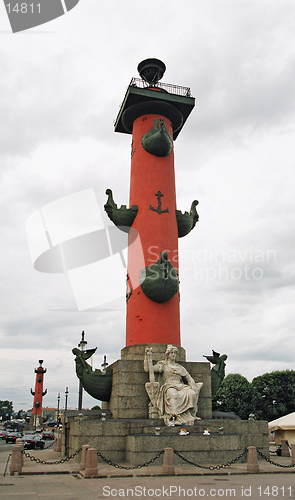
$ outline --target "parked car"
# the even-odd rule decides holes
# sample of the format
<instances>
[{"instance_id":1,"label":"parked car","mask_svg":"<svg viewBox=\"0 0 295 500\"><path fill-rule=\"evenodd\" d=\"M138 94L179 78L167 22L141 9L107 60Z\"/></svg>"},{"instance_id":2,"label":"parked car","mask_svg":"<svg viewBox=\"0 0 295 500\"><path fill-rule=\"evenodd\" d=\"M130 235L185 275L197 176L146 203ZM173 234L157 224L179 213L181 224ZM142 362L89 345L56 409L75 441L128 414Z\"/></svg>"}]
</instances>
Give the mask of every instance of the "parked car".
<instances>
[{"instance_id":1,"label":"parked car","mask_svg":"<svg viewBox=\"0 0 295 500\"><path fill-rule=\"evenodd\" d=\"M41 448L39 449L44 449L45 443L44 439L38 434L27 434L22 437L23 444L24 442L24 448L27 449L36 449Z\"/></svg>"},{"instance_id":2,"label":"parked car","mask_svg":"<svg viewBox=\"0 0 295 500\"><path fill-rule=\"evenodd\" d=\"M5 438L6 443L15 443L17 438L22 438L22 433L18 432L8 432Z\"/></svg>"},{"instance_id":3,"label":"parked car","mask_svg":"<svg viewBox=\"0 0 295 500\"><path fill-rule=\"evenodd\" d=\"M46 430L44 432L43 430L42 436L44 440L49 439L49 440L53 440L54 438L54 433L52 431Z\"/></svg>"},{"instance_id":4,"label":"parked car","mask_svg":"<svg viewBox=\"0 0 295 500\"><path fill-rule=\"evenodd\" d=\"M5 439L8 433L9 432L5 429L1 429L0 434L0 438Z\"/></svg>"}]
</instances>

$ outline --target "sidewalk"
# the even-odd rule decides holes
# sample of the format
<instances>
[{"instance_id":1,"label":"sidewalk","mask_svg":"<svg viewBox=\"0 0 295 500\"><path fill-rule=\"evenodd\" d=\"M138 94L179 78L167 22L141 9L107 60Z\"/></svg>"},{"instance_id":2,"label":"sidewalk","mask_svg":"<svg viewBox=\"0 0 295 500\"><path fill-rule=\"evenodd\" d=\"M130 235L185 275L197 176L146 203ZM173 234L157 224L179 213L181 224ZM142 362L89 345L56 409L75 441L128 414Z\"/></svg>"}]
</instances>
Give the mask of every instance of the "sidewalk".
<instances>
[{"instance_id":1,"label":"sidewalk","mask_svg":"<svg viewBox=\"0 0 295 500\"><path fill-rule=\"evenodd\" d=\"M25 452L35 458L50 463L42 464L24 456L24 462L21 475L72 474L79 474L79 463L72 459L63 463L54 464L55 461L59 461L65 458L61 453L53 451L53 449L47 450L25 450ZM99 461L98 466L98 472L100 477L122 477L145 476L162 476L162 465L151 465L141 468L128 470L115 467ZM237 463L225 468L218 470L211 470L187 464L184 461L183 465L175 465L175 475L222 475L245 474L252 474L247 471L247 463ZM295 473L295 467L285 468L283 466L291 465L291 457L280 457L275 455L270 457L270 460L280 465L277 466L270 464L265 459L258 460L259 466L259 474L269 473L274 474L276 473L285 474ZM3 476L9 453L0 453L0 475ZM129 468L131 464L118 464ZM9 466L6 474L9 475Z\"/></svg>"},{"instance_id":2,"label":"sidewalk","mask_svg":"<svg viewBox=\"0 0 295 500\"><path fill-rule=\"evenodd\" d=\"M247 497L253 500L275 496L282 498L295 499L295 468L283 468L270 464L264 460L259 460L260 473L256 474L247 473L247 464L235 464L224 469L213 471L198 468L190 465L175 466L175 476L162 476L162 465L151 465L144 468L132 470L119 469L109 465L98 463L99 478L91 479L84 479L79 473L79 464L73 460L60 464L41 464L24 457L24 463L22 475L15 476L3 475L9 453L0 453L0 500L24 500L28 499L41 500L97 500L108 498L112 500L119 498L166 499L191 498L208 497L227 498L231 496L237 498ZM32 449L31 455L47 462L53 462L62 458L61 454L50 450L36 451ZM270 459L282 465L287 465L291 464L291 458L279 457L275 456Z\"/></svg>"}]
</instances>

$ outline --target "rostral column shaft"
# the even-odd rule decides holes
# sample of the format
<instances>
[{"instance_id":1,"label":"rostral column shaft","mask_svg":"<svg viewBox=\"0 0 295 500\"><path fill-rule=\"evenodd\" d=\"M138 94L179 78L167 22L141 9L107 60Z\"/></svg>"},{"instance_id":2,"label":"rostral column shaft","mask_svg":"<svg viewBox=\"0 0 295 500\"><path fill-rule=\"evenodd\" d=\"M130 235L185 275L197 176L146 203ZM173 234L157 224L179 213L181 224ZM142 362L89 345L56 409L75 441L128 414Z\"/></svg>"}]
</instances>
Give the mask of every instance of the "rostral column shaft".
<instances>
[{"instance_id":1,"label":"rostral column shaft","mask_svg":"<svg viewBox=\"0 0 295 500\"><path fill-rule=\"evenodd\" d=\"M138 213L132 226L139 234L146 267L152 264L160 259L161 252L167 251L169 260L178 272L178 232L175 212L176 208L175 176L174 169L174 155L173 148L168 156L160 157L150 154L143 149L141 142L142 137L152 128L156 119L163 119L170 136L174 137L171 122L165 116L157 114L145 114L134 120L132 135L133 139L132 150L130 192L130 206L138 204ZM168 343L181 346L180 333L179 292L166 302L158 303L148 298L143 292L139 286L132 294L127 303L126 345L149 343ZM129 244L128 269L131 265L134 275L134 268L137 259L133 253L132 244ZM156 209L160 206L159 211L152 210L150 206ZM141 269L136 269L138 275Z\"/></svg>"},{"instance_id":2,"label":"rostral column shaft","mask_svg":"<svg viewBox=\"0 0 295 500\"><path fill-rule=\"evenodd\" d=\"M115 125L115 132L132 134L130 197L130 209L123 205L119 210L113 199L111 190L107 189L108 199L105 209L114 224L129 234L128 249L126 346L138 344L168 344L181 345L180 332L178 260L178 238L186 235L194 227L198 217L195 207L198 202L193 201L190 213L183 214L176 209L176 202L173 141L177 137L194 105L195 101L187 88L158 83L165 71L165 64L157 59L148 59L137 65L142 80L132 79L117 117Z\"/></svg>"},{"instance_id":3,"label":"rostral column shaft","mask_svg":"<svg viewBox=\"0 0 295 500\"><path fill-rule=\"evenodd\" d=\"M35 370L36 376L35 389L34 393L31 388L31 393L34 397L33 410L33 415L36 415L41 416L42 412L42 403L43 397L47 392L47 390L43 391L44 374L45 374L47 370L42 367L43 360L39 360L39 362L40 366L36 369Z\"/></svg>"}]
</instances>

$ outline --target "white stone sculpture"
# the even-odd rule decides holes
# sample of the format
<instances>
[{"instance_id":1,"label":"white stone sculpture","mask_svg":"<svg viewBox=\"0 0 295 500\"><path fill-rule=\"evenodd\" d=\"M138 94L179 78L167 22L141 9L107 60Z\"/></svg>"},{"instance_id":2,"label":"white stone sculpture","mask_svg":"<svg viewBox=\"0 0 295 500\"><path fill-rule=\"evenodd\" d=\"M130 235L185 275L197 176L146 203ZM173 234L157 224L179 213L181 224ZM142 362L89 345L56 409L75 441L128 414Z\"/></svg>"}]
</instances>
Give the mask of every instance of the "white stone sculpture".
<instances>
[{"instance_id":1,"label":"white stone sculpture","mask_svg":"<svg viewBox=\"0 0 295 500\"><path fill-rule=\"evenodd\" d=\"M200 419L196 415L198 398L203 383L196 383L184 367L176 362L176 356L178 351L177 347L168 344L165 354L165 360L158 361L154 366L152 362L152 348L147 347L145 351L144 370L150 374L150 382L146 382L146 389L151 400L149 414L150 418L162 417L166 426L172 422L177 425L193 425L195 419ZM159 374L158 381L155 381L155 373Z\"/></svg>"}]
</instances>

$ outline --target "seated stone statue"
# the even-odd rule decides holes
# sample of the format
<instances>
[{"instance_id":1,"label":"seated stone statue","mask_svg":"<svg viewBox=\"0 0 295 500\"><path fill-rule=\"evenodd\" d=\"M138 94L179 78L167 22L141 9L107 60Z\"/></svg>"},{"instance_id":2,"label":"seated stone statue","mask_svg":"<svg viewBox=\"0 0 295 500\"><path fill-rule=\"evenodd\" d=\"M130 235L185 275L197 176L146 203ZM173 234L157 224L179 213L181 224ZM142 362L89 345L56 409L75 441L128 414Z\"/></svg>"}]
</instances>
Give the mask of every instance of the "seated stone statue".
<instances>
[{"instance_id":1,"label":"seated stone statue","mask_svg":"<svg viewBox=\"0 0 295 500\"><path fill-rule=\"evenodd\" d=\"M159 412L159 417L163 418L165 425L169 425L170 420L174 420L176 425L194 425L194 420L198 418L196 415L198 398L203 383L196 383L184 367L176 362L177 347L168 344L165 354L165 360L162 360L153 365L152 360L152 349L146 347L144 363L144 369L150 373L150 382L148 385L154 384L156 388L153 399L151 398L152 403L156 406ZM155 372L159 374L158 382L154 382L154 376Z\"/></svg>"}]
</instances>

